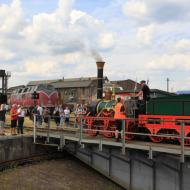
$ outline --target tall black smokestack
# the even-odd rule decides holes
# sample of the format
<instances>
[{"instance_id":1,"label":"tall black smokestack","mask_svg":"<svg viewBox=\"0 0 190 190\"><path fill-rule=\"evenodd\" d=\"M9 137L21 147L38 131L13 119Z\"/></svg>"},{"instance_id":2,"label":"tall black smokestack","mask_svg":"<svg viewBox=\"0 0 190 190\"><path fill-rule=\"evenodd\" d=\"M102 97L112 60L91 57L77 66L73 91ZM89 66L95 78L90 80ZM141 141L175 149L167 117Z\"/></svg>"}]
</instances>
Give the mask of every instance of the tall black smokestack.
<instances>
[{"instance_id":1,"label":"tall black smokestack","mask_svg":"<svg viewBox=\"0 0 190 190\"><path fill-rule=\"evenodd\" d=\"M101 61L98 61L96 62L97 66L97 78L98 82L97 89L97 99L102 99L103 91L103 70L105 62Z\"/></svg>"}]
</instances>

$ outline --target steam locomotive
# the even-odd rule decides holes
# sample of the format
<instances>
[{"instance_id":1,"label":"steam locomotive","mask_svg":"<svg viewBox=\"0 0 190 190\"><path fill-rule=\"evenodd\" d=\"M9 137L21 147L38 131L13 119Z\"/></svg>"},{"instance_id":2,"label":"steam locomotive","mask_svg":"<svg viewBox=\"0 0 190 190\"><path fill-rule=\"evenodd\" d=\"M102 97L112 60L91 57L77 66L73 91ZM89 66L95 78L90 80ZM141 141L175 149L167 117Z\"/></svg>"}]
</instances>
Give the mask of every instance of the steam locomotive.
<instances>
[{"instance_id":1,"label":"steam locomotive","mask_svg":"<svg viewBox=\"0 0 190 190\"><path fill-rule=\"evenodd\" d=\"M185 145L190 145L190 126L190 95L167 95L169 96L155 98L150 100L144 104L144 102L132 97L123 103L126 109L125 132L126 130L125 139L127 140L131 140L138 137L137 133L144 133L153 142L160 143L164 141L174 142L181 142L181 126L183 125L184 129ZM103 69L104 63L99 62L97 63L98 69L98 82L97 101L90 105L89 114L83 117L87 133L92 136L100 134L106 137L115 137L115 129L116 131L114 116L116 101L112 99L110 94L105 94L105 98L102 98L102 93L103 89L102 87Z\"/></svg>"},{"instance_id":2,"label":"steam locomotive","mask_svg":"<svg viewBox=\"0 0 190 190\"><path fill-rule=\"evenodd\" d=\"M160 143L165 141L174 142L180 142L181 128L182 123L184 123L184 127L185 145L190 145L190 139L187 137L190 137L190 95L177 95L173 96L169 96L157 98L152 99L145 104L135 98L125 100L124 104L126 111L125 131L135 133L145 133L149 138L153 142ZM102 99L91 105L89 115L84 117L88 134L94 136L98 134L98 133L106 137L114 137L116 128L115 125L114 112L114 108L116 104L116 100L110 100ZM127 140L131 140L138 137L138 135L126 133L125 138Z\"/></svg>"},{"instance_id":3,"label":"steam locomotive","mask_svg":"<svg viewBox=\"0 0 190 190\"><path fill-rule=\"evenodd\" d=\"M10 101L9 99L10 105L11 105L15 104L23 106L27 108L29 112L38 104L44 107L52 108L59 103L58 102L58 93L54 88L52 85L40 84L41 85L31 86L26 86L25 88L21 88L14 90L10 97ZM34 95L37 95L35 98Z\"/></svg>"}]
</instances>

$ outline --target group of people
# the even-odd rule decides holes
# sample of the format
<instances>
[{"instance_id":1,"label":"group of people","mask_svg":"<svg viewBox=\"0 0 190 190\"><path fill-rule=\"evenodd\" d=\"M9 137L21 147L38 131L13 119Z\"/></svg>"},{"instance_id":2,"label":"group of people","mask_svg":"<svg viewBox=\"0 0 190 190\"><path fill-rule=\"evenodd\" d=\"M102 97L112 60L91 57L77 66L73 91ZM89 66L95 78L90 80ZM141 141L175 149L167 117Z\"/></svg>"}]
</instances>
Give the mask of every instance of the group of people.
<instances>
[{"instance_id":1,"label":"group of people","mask_svg":"<svg viewBox=\"0 0 190 190\"><path fill-rule=\"evenodd\" d=\"M69 125L70 119L70 115L71 111L67 105L65 108L61 105L60 105L56 107L55 108L53 112L53 115L57 128L62 127L65 121L65 124L67 128Z\"/></svg>"},{"instance_id":2,"label":"group of people","mask_svg":"<svg viewBox=\"0 0 190 190\"><path fill-rule=\"evenodd\" d=\"M24 118L26 114L26 113L25 109L21 106L19 105L13 104L10 110L11 124L11 135L23 134L23 130ZM8 105L4 104L1 104L0 107L0 135L5 135L4 128L5 127L6 113L7 112L9 108ZM17 133L16 131L17 128Z\"/></svg>"},{"instance_id":3,"label":"group of people","mask_svg":"<svg viewBox=\"0 0 190 190\"><path fill-rule=\"evenodd\" d=\"M45 126L48 127L51 117L53 118L56 124L57 129L58 128L63 126L64 123L64 121L66 126L69 126L70 116L71 111L70 111L69 107L66 106L65 108L61 105L55 107L52 114L50 109L46 107L43 107L39 105L37 105L32 112L34 114L36 118L36 126L39 127L43 122L47 125Z\"/></svg>"},{"instance_id":4,"label":"group of people","mask_svg":"<svg viewBox=\"0 0 190 190\"><path fill-rule=\"evenodd\" d=\"M13 104L11 110L10 108L11 124L11 135L23 134L23 131L24 119L26 115L26 110L20 105ZM16 127L17 129L17 134L16 131Z\"/></svg>"}]
</instances>

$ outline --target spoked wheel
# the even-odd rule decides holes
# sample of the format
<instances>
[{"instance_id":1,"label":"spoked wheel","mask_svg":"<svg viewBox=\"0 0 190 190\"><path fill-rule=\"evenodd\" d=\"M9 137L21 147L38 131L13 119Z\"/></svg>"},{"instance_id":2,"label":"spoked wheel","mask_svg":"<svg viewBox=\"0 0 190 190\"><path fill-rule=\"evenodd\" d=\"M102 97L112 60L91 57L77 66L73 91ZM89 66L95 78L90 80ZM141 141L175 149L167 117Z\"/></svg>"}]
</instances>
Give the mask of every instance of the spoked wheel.
<instances>
[{"instance_id":1,"label":"spoked wheel","mask_svg":"<svg viewBox=\"0 0 190 190\"><path fill-rule=\"evenodd\" d=\"M106 108L102 110L100 116L100 117L104 117L103 121L102 119L103 125L103 130L105 131L100 133L104 135L104 137L109 138L111 138L115 136L115 122L110 119L111 118L115 117L114 116L115 111L112 109L106 109Z\"/></svg>"},{"instance_id":2,"label":"spoked wheel","mask_svg":"<svg viewBox=\"0 0 190 190\"><path fill-rule=\"evenodd\" d=\"M105 121L104 122L104 128L105 132L103 132L103 135L108 138L111 138L115 136L115 122L109 120L109 119ZM106 132L107 131L109 132Z\"/></svg>"},{"instance_id":3,"label":"spoked wheel","mask_svg":"<svg viewBox=\"0 0 190 190\"><path fill-rule=\"evenodd\" d=\"M151 135L153 134L149 135L149 137L152 142L159 143L163 141L164 139L164 137L157 136L153 136ZM160 135L159 131L156 135Z\"/></svg>"},{"instance_id":4,"label":"spoked wheel","mask_svg":"<svg viewBox=\"0 0 190 190\"><path fill-rule=\"evenodd\" d=\"M186 146L190 146L190 139L185 139L184 142L185 147Z\"/></svg>"},{"instance_id":5,"label":"spoked wheel","mask_svg":"<svg viewBox=\"0 0 190 190\"><path fill-rule=\"evenodd\" d=\"M185 137L184 142L185 147L186 146L190 146L190 139L186 139ZM181 138L178 139L178 140L181 145ZM188 137L190 137L190 135L185 136Z\"/></svg>"},{"instance_id":6,"label":"spoked wheel","mask_svg":"<svg viewBox=\"0 0 190 190\"><path fill-rule=\"evenodd\" d=\"M87 120L87 134L91 136L95 136L98 134L98 130L97 132L98 128L98 124L97 121Z\"/></svg>"},{"instance_id":7,"label":"spoked wheel","mask_svg":"<svg viewBox=\"0 0 190 190\"><path fill-rule=\"evenodd\" d=\"M126 128L126 132L136 132L136 123L134 121L130 121L129 120L128 125ZM134 139L135 135L133 134L125 134L125 138L126 140L130 140Z\"/></svg>"}]
</instances>

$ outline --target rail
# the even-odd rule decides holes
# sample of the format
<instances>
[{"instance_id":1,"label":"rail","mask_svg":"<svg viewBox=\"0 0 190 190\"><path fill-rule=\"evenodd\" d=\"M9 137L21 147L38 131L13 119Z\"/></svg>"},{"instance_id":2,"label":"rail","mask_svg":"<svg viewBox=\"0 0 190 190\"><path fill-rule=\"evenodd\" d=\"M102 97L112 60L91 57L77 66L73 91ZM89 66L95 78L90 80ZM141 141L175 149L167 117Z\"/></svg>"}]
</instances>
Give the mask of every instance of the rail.
<instances>
[{"instance_id":1,"label":"rail","mask_svg":"<svg viewBox=\"0 0 190 190\"><path fill-rule=\"evenodd\" d=\"M116 121L112 118L96 117L88 117L80 115L81 116L77 118L75 117L71 117L72 121L74 121L70 127L67 123L67 126L66 126L68 130L75 129L78 134L79 144L79 145L83 146L83 141L86 137L91 139L96 138L97 140L97 134L100 134L98 135L99 143L99 150L102 151L102 141L104 137L104 139L109 135L113 137L115 136L115 126L110 127L110 126L106 129L104 124L109 125L109 122L112 122ZM123 156L126 152L126 143L128 143L128 139L126 137L134 136L141 137L153 137L178 140L180 143L180 159L181 163L185 163L185 142L186 140L190 141L190 137L185 137L185 129L187 121L187 120L180 119L180 126L178 122L178 125L177 125L179 129L177 129L181 132L178 134L169 133L153 134L143 132L129 131L128 132L129 122L138 123L139 126L140 125L139 123L145 122L149 122L146 120L141 120L132 118L122 119L122 130L120 131L121 139L120 143L121 149ZM47 134L47 138L46 142L50 144L50 130L52 130L51 124L51 120L56 118L54 116L53 118L49 116L46 128ZM37 131L38 126L37 125L37 118L38 117L34 116L34 124L33 131L34 143L36 143ZM61 149L65 145L65 141L63 133L61 133L60 141ZM159 120L159 123L162 123L163 127L166 122L176 123L176 120ZM153 160L153 152L150 146L149 153L149 158ZM108 141L113 141L113 138L107 138ZM156 126L156 123L149 123L151 124ZM61 128L56 131L61 131L62 128ZM106 123L101 123L104 121ZM156 119L155 122L157 122Z\"/></svg>"}]
</instances>

